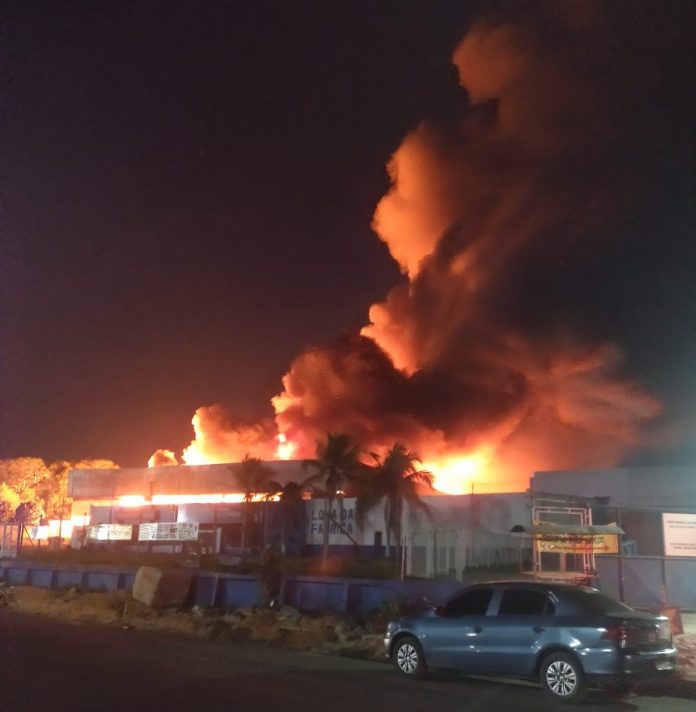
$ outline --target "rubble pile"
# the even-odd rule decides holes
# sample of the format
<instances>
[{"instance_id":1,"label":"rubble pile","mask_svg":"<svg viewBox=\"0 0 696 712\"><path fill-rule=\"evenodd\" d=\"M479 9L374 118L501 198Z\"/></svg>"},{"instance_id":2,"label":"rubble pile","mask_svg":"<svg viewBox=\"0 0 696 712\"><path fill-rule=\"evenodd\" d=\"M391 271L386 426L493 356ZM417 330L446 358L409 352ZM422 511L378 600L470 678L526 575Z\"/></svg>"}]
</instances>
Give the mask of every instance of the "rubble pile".
<instances>
[{"instance_id":1,"label":"rubble pile","mask_svg":"<svg viewBox=\"0 0 696 712\"><path fill-rule=\"evenodd\" d=\"M303 614L291 607L284 606L277 610L266 608L243 608L227 611L194 606L190 608L151 606L137 600L127 592L84 592L75 587L59 590L52 590L23 586L19 587L0 587L0 605L10 606L25 613L55 616L72 622L91 622L120 625L125 628L156 630L191 635L221 642L251 642L274 645L294 650L311 651L376 660L383 659L383 640L384 622L373 620L360 621L349 619L334 613L315 615Z\"/></svg>"}]
</instances>

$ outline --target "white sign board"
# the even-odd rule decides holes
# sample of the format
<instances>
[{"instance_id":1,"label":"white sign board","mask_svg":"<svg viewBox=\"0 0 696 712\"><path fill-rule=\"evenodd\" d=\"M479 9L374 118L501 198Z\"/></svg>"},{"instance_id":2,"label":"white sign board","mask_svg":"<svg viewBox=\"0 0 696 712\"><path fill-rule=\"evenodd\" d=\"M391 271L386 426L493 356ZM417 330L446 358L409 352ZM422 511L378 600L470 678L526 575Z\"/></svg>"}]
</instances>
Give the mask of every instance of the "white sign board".
<instances>
[{"instance_id":1,"label":"white sign board","mask_svg":"<svg viewBox=\"0 0 696 712\"><path fill-rule=\"evenodd\" d=\"M678 513L663 513L663 526L665 549L665 556L696 557L696 514Z\"/></svg>"},{"instance_id":2,"label":"white sign board","mask_svg":"<svg viewBox=\"0 0 696 712\"><path fill-rule=\"evenodd\" d=\"M139 525L139 541L195 541L198 539L199 523L187 523L183 522L173 523L163 523L144 523Z\"/></svg>"},{"instance_id":3,"label":"white sign board","mask_svg":"<svg viewBox=\"0 0 696 712\"><path fill-rule=\"evenodd\" d=\"M87 538L91 540L104 541L130 541L132 537L132 525L116 524L102 524L88 527L87 532Z\"/></svg>"}]
</instances>

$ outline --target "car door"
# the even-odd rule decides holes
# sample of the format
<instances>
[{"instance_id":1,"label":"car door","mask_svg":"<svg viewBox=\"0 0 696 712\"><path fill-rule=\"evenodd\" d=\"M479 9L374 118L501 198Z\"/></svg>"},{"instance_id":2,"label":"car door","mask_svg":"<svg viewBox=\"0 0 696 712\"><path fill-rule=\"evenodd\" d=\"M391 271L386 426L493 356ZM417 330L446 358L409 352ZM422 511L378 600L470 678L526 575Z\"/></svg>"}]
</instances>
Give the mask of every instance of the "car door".
<instances>
[{"instance_id":1,"label":"car door","mask_svg":"<svg viewBox=\"0 0 696 712\"><path fill-rule=\"evenodd\" d=\"M485 629L485 645L481 649L481 664L488 672L519 676L527 676L533 674L537 652L544 644L546 637L551 635L554 622L555 602L551 595L546 589L539 587L526 587L522 586L508 586L501 591L494 607L494 614L487 617Z\"/></svg>"},{"instance_id":2,"label":"car door","mask_svg":"<svg viewBox=\"0 0 696 712\"><path fill-rule=\"evenodd\" d=\"M474 587L463 592L452 598L441 611L439 616L430 621L425 643L428 662L435 667L442 667L470 671L479 671L481 667L480 656L483 642L482 638L486 617L494 592L493 587Z\"/></svg>"}]
</instances>

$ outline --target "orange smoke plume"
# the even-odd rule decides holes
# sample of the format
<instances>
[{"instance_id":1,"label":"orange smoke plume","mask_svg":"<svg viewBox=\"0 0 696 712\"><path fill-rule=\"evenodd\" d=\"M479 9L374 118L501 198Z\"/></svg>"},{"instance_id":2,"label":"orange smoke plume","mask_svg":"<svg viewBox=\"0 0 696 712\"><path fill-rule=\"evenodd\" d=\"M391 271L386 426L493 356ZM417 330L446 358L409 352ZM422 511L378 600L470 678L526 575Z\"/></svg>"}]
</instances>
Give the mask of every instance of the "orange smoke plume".
<instances>
[{"instance_id":1,"label":"orange smoke plume","mask_svg":"<svg viewBox=\"0 0 696 712\"><path fill-rule=\"evenodd\" d=\"M578 295L564 293L567 265L580 272L587 256L611 242L632 178L626 158L643 139L633 97L649 81L660 82L640 34L656 24L598 2L526 5L508 21L484 20L474 25L452 54L467 102L456 120L420 123L405 139L387 164L392 187L377 205L372 225L405 276L369 313L369 322L359 334L346 334L335 344L308 348L293 361L273 402L276 423L238 424L219 405L197 409L193 422L196 437L182 456L187 464L241 460L246 453L263 458L310 457L327 432L347 432L368 451L384 450L398 440L418 452L443 492L524 490L532 470L612 466L643 441L644 426L661 411L659 402L624 375L622 351L602 334L601 309L574 329ZM632 34L628 43L616 39L616 12Z\"/></svg>"},{"instance_id":2,"label":"orange smoke plume","mask_svg":"<svg viewBox=\"0 0 696 712\"><path fill-rule=\"evenodd\" d=\"M148 467L152 468L153 467L170 466L177 465L178 461L174 452L166 449L157 449L148 460Z\"/></svg>"},{"instance_id":3,"label":"orange smoke plume","mask_svg":"<svg viewBox=\"0 0 696 712\"><path fill-rule=\"evenodd\" d=\"M189 465L210 464L241 461L247 453L262 459L273 459L277 446L277 434L272 421L253 424L247 424L236 421L221 405L198 408L193 417L192 422L195 438L182 454L183 461Z\"/></svg>"}]
</instances>

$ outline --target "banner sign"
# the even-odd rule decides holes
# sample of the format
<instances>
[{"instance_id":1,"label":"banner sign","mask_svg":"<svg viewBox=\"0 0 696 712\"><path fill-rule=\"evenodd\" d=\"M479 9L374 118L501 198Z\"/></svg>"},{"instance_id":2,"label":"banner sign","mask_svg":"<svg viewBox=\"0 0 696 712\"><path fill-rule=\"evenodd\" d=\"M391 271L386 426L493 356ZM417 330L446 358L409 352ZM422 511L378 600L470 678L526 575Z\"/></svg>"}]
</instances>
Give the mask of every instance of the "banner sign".
<instances>
[{"instance_id":1,"label":"banner sign","mask_svg":"<svg viewBox=\"0 0 696 712\"><path fill-rule=\"evenodd\" d=\"M614 534L597 534L584 536L578 535L564 535L548 536L544 535L536 537L537 550L542 553L585 554L618 554L618 536Z\"/></svg>"},{"instance_id":2,"label":"banner sign","mask_svg":"<svg viewBox=\"0 0 696 712\"><path fill-rule=\"evenodd\" d=\"M177 522L175 523L148 523L140 524L138 537L139 541L195 541L198 539L199 527L198 523Z\"/></svg>"},{"instance_id":3,"label":"banner sign","mask_svg":"<svg viewBox=\"0 0 696 712\"><path fill-rule=\"evenodd\" d=\"M115 524L99 524L101 525L89 526L87 530L87 539L99 541L131 541L132 535L133 525Z\"/></svg>"},{"instance_id":4,"label":"banner sign","mask_svg":"<svg viewBox=\"0 0 696 712\"><path fill-rule=\"evenodd\" d=\"M663 513L663 525L665 552L665 556L696 557L696 514L691 514Z\"/></svg>"}]
</instances>

